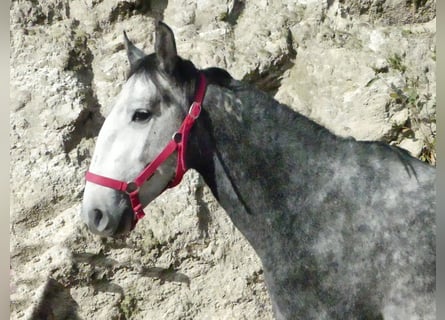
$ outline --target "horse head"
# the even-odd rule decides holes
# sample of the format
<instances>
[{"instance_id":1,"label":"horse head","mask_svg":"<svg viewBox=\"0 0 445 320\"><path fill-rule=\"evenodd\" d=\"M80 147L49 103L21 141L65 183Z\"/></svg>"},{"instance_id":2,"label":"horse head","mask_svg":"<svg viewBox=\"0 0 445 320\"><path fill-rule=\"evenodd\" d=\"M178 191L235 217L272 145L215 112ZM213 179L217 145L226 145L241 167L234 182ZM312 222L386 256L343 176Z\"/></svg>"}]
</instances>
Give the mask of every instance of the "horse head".
<instances>
[{"instance_id":1,"label":"horse head","mask_svg":"<svg viewBox=\"0 0 445 320\"><path fill-rule=\"evenodd\" d=\"M168 187L178 183L185 169L185 155L179 155L186 143L177 128L188 131L200 112L200 101L195 111L187 113L189 107L195 96L195 88L199 82L199 72L190 61L181 59L177 54L174 36L172 30L160 21L156 26L154 53L147 55L130 41L124 31L124 40L130 67L129 76L117 98L99 133L87 177L82 206L82 218L92 232L104 236L113 236L125 233L132 229L137 221L143 214L143 208ZM205 87L201 78L199 100L203 98Z\"/></svg>"}]
</instances>

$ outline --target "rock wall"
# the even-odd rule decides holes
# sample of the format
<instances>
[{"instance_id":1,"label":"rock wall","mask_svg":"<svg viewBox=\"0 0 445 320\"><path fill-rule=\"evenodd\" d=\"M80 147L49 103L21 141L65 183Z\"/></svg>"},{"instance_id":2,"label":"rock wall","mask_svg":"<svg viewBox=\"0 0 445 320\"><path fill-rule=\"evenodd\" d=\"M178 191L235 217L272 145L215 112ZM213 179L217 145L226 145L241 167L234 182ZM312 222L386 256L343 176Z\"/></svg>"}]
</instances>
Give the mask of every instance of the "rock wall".
<instances>
[{"instance_id":1,"label":"rock wall","mask_svg":"<svg viewBox=\"0 0 445 320\"><path fill-rule=\"evenodd\" d=\"M196 172L189 172L180 186L165 193L147 208L149 214L127 239L102 239L91 235L80 222L79 208L86 171L99 129L124 81L128 66L122 40L122 31L126 30L131 39L148 53L152 51L155 19L163 19L174 29L179 54L193 61L199 67L217 66L227 69L233 76L250 82L340 135L366 140L380 140L403 147L419 158L434 164L436 91L435 74L435 0L379 0L353 1L337 0L229 1L141 0L116 1L100 0L11 1L10 14L11 52L10 63L11 219L11 319L273 319L259 259L213 197Z\"/></svg>"}]
</instances>

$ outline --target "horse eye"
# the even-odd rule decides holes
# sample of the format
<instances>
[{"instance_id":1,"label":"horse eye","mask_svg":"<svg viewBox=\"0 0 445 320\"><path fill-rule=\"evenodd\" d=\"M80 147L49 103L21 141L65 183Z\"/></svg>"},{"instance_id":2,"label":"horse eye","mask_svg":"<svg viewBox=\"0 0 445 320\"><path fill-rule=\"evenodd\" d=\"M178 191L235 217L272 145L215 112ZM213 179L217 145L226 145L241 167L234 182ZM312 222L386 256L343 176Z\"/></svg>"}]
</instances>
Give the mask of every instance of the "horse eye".
<instances>
[{"instance_id":1,"label":"horse eye","mask_svg":"<svg viewBox=\"0 0 445 320\"><path fill-rule=\"evenodd\" d=\"M145 121L149 119L152 115L148 110L136 110L134 114L133 113L132 121L139 122Z\"/></svg>"}]
</instances>

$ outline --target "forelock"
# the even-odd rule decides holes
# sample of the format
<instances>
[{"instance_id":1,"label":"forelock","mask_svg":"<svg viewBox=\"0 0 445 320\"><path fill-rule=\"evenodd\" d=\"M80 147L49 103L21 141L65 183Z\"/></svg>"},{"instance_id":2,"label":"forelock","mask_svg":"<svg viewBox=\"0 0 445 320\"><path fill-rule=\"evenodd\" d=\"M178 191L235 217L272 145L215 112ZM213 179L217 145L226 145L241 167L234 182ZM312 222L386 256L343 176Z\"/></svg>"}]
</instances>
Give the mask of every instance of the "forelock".
<instances>
[{"instance_id":1,"label":"forelock","mask_svg":"<svg viewBox=\"0 0 445 320\"><path fill-rule=\"evenodd\" d=\"M142 74L144 73L148 75L149 76L153 76L157 71L158 73L158 64L157 59L155 53L147 55L144 58L140 59L133 64L130 69L127 75L127 80L134 75L138 74Z\"/></svg>"}]
</instances>

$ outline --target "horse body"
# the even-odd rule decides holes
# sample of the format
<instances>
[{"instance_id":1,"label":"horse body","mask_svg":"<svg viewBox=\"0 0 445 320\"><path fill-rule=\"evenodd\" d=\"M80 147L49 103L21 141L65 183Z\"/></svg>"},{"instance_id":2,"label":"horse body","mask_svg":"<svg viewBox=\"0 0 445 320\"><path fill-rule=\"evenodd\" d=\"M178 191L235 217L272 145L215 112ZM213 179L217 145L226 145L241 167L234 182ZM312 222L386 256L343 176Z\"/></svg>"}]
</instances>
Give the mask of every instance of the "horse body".
<instances>
[{"instance_id":1,"label":"horse body","mask_svg":"<svg viewBox=\"0 0 445 320\"><path fill-rule=\"evenodd\" d=\"M188 167L196 169L203 177L218 201L260 257L275 316L280 319L433 319L435 315L435 290L434 169L397 148L376 142L362 142L335 136L324 128L251 86L232 79L224 70L212 68L202 71L208 80L202 113L191 132L187 160ZM167 26L160 24L157 30L156 55L145 56L131 44L126 44L133 71L128 82L152 81L150 97L145 98L145 104L156 105L157 115L147 122L144 135L150 140L142 156L137 154L137 171L110 172L109 166L100 164L108 158L104 147L95 153L93 166L103 174L130 181L145 163L149 163L178 125L192 99L198 72L191 63L177 57L173 34ZM83 217L93 231L105 235L128 231L129 203L120 192L88 183L85 191ZM174 171L172 163L165 163L141 191L142 204L146 205L165 188ZM117 134L107 127L108 117L98 140L100 146L111 137L117 140ZM138 85L134 84L125 89L128 96ZM116 106L131 111L128 103ZM108 207L101 203L105 197L110 198ZM160 134L162 125L168 133ZM152 141L151 133L160 141ZM132 127L136 133L138 124Z\"/></svg>"},{"instance_id":2,"label":"horse body","mask_svg":"<svg viewBox=\"0 0 445 320\"><path fill-rule=\"evenodd\" d=\"M258 254L263 264L266 280L277 318L290 319L296 318L319 319L323 315L328 318L378 318L381 314L386 319L429 318L434 316L435 250L432 226L434 222L434 169L411 157L405 151L380 143L361 142L337 137L322 127L251 87L232 80L233 88L209 87L204 102L211 124L215 155L215 185L212 189L219 202ZM201 172L210 186L212 178ZM198 137L205 135L204 128L196 133Z\"/></svg>"}]
</instances>

